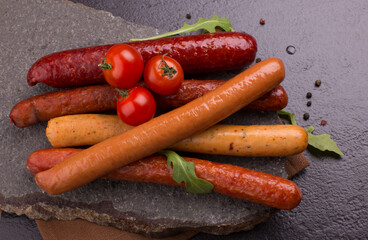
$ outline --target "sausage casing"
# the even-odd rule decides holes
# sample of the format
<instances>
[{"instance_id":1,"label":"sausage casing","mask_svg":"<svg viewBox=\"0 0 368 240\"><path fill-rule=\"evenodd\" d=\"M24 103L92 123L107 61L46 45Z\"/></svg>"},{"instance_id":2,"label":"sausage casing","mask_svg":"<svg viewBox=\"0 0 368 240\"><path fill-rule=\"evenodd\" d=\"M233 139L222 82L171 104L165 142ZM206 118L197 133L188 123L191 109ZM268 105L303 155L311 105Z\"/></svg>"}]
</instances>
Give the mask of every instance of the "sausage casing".
<instances>
[{"instance_id":1,"label":"sausage casing","mask_svg":"<svg viewBox=\"0 0 368 240\"><path fill-rule=\"evenodd\" d=\"M125 43L135 48L141 53L145 63L154 56L168 53L168 56L173 58L181 64L185 74L201 73L234 69L241 68L251 64L254 60L257 50L256 40L251 36L245 33L227 32L222 33L212 33L159 39L146 41L133 42ZM82 86L103 83L105 82L102 71L98 66L108 51L113 45L105 45L76 49L68 50L51 54L43 57L32 65L27 75L27 83L32 86L38 83L43 83L53 87L64 88Z\"/></svg>"},{"instance_id":2,"label":"sausage casing","mask_svg":"<svg viewBox=\"0 0 368 240\"><path fill-rule=\"evenodd\" d=\"M10 112L10 121L16 126L22 128L41 122L47 121L53 118L68 115L108 111L116 109L116 101L118 94L110 85L94 85L84 87L48 93L32 97L24 100L16 104ZM215 89L225 83L225 80L185 80L179 90L176 94L166 96L154 94L155 99L158 106L164 108L174 108L179 107L197 98L202 96L206 93ZM279 85L269 92L244 108L255 110L280 110L286 107L288 101L288 97L283 87ZM145 86L144 82L139 82L139 85Z\"/></svg>"},{"instance_id":3,"label":"sausage casing","mask_svg":"<svg viewBox=\"0 0 368 240\"><path fill-rule=\"evenodd\" d=\"M297 206L301 200L302 194L299 188L291 181L280 177L265 173L227 164L222 164L209 161L192 158L182 157L187 161L192 161L195 165L195 172L198 177L210 182L214 185L213 191L219 193L236 198L250 201L276 208L289 210ZM120 180L143 182L151 182L160 184L185 186L175 182L172 177L172 168L167 166L166 157L161 155L152 155L145 158L129 164L108 174L103 177ZM44 149L33 152L29 157L27 161L27 166L30 172L34 174L48 169L83 150L79 149L64 148L60 149L53 149Z\"/></svg>"}]
</instances>

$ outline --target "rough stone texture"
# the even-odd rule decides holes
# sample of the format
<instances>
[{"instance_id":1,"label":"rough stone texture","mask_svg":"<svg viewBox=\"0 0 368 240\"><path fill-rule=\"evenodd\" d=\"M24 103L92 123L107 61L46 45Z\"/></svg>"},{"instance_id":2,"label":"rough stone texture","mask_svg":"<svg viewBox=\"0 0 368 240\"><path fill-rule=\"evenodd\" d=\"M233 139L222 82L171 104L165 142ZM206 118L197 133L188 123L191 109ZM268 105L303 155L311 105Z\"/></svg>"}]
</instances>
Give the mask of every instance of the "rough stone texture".
<instances>
[{"instance_id":1,"label":"rough stone texture","mask_svg":"<svg viewBox=\"0 0 368 240\"><path fill-rule=\"evenodd\" d=\"M259 46L258 57L263 59L269 57L279 57L285 62L287 73L283 85L290 96L287 110L295 113L297 122L304 127L314 124L316 134L330 133L345 154L342 158L331 156L323 156L314 151L307 151L306 155L312 164L304 172L293 179L301 188L304 195L301 204L294 210L281 212L265 223L258 225L254 230L221 237L200 234L192 240L215 239L368 239L368 211L368 139L368 104L367 100L368 78L368 50L367 46L368 32L368 2L364 0L359 1L303 1L299 0L255 1L242 1L238 0L224 1L170 1L170 5L163 1L103 1L80 0L78 1L98 9L104 9L129 21L152 26L160 29L171 30L181 27L183 22L194 23L198 17L209 17L214 13L222 17L228 17L237 31L245 31L256 37ZM307 100L305 96L308 91L313 93L311 107L306 106ZM293 55L287 55L286 48L290 45L295 46L297 52ZM303 112L310 112L310 118L307 122L303 120ZM313 83L318 79L322 80L321 86L317 89ZM260 18L264 18L266 23L262 27L259 23ZM188 12L192 15L191 21L184 18ZM327 120L325 127L320 125L321 120Z\"/></svg>"},{"instance_id":2,"label":"rough stone texture","mask_svg":"<svg viewBox=\"0 0 368 240\"><path fill-rule=\"evenodd\" d=\"M44 55L66 49L126 41L130 38L152 35L160 32L153 28L130 23L108 13L91 9L66 2L44 1L33 1L3 2L0 11L0 30L2 34L0 44L1 53L0 64L0 78L1 82L0 97L1 106L0 117L1 130L0 165L2 172L0 180L0 208L8 213L24 214L31 218L39 218L43 219L56 218L65 220L79 218L85 219L103 225L108 225L134 232L155 236L163 236L185 230L197 230L217 234L226 234L236 231L251 229L258 223L267 219L277 211L271 208L217 194L193 195L186 193L182 188L152 184L99 180L71 192L56 196L51 196L41 191L35 183L33 177L26 168L26 160L29 154L35 150L50 147L45 136L45 124L40 124L23 129L19 129L9 123L8 116L12 107L21 100L37 94L55 90L43 85L29 87L26 83L26 74L31 64ZM246 158L196 155L211 160L235 164L285 177L284 158ZM224 121L229 123L256 124L254 123L276 124L278 120L275 113L255 112L241 112ZM228 78L237 72L227 72L217 78Z\"/></svg>"}]
</instances>

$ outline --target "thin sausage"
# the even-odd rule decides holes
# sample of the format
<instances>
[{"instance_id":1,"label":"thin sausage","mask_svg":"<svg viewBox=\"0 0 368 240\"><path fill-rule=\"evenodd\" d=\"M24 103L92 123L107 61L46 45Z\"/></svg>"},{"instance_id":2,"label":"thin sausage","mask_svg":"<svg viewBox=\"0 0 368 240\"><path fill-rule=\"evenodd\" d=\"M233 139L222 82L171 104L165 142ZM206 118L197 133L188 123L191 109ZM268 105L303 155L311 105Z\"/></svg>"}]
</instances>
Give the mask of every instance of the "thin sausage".
<instances>
[{"instance_id":1,"label":"thin sausage","mask_svg":"<svg viewBox=\"0 0 368 240\"><path fill-rule=\"evenodd\" d=\"M116 101L118 94L110 85L94 85L84 87L66 90L43 94L26 99L16 104L12 109L9 116L11 122L16 126L22 128L58 117L68 115L106 111L112 110L116 110ZM223 80L185 80L179 90L176 94L166 96L154 94L158 106L164 108L174 108L179 107L203 95L208 92L213 90L227 81ZM283 87L279 85L263 96L246 106L245 109L260 110L267 110L272 111L284 109L288 102L288 97ZM144 82L139 82L139 85L145 86Z\"/></svg>"},{"instance_id":2,"label":"thin sausage","mask_svg":"<svg viewBox=\"0 0 368 240\"><path fill-rule=\"evenodd\" d=\"M196 175L201 178L210 182L214 185L213 191L222 194L236 198L253 202L280 209L289 210L297 206L302 198L302 193L295 183L289 180L269 174L237 166L226 164L222 164L209 161L191 158L183 157L187 161L194 162ZM166 157L161 155L153 155L129 164L110 173L103 177L112 179L121 180L143 182L151 182L160 184L185 186L175 182L172 177L172 168L167 166ZM27 167L31 173L36 174L39 172L47 170L83 150L81 149L66 149L44 149L33 152L29 157L27 161Z\"/></svg>"},{"instance_id":3,"label":"thin sausage","mask_svg":"<svg viewBox=\"0 0 368 240\"><path fill-rule=\"evenodd\" d=\"M224 119L266 93L275 87L284 79L285 73L284 65L280 59L275 58L271 58L254 65L225 83L216 89L193 101L181 107L159 116L126 132L108 139L93 146L73 156L49 170L36 174L35 179L38 185L47 192L51 194L58 194L72 190L127 164L152 154L188 137L200 132Z\"/></svg>"},{"instance_id":4,"label":"thin sausage","mask_svg":"<svg viewBox=\"0 0 368 240\"><path fill-rule=\"evenodd\" d=\"M238 69L251 64L254 60L257 50L256 40L251 36L245 33L225 32L167 38L162 39L127 43L137 49L142 55L145 62L157 55L161 55L166 53L180 63L183 69L185 74L201 73L234 69ZM43 57L33 64L27 75L28 84L32 86L38 83L43 83L53 87L64 88L82 86L94 84L104 83L105 81L102 74L102 70L98 67L107 52L114 45L106 45L102 46L98 46L64 51L51 54Z\"/></svg>"}]
</instances>

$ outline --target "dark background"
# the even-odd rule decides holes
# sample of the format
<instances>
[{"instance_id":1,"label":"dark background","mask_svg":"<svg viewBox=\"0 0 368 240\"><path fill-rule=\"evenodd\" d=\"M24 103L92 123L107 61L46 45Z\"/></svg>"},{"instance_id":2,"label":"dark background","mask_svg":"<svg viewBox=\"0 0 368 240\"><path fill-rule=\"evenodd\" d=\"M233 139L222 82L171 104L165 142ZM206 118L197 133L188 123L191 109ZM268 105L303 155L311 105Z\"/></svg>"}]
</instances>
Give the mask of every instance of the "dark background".
<instances>
[{"instance_id":1,"label":"dark background","mask_svg":"<svg viewBox=\"0 0 368 240\"><path fill-rule=\"evenodd\" d=\"M282 211L265 223L259 225L252 231L232 234L228 236L213 236L199 233L193 240L218 239L367 239L368 213L368 145L367 136L368 130L367 73L368 5L367 1L251 1L218 1L214 0L194 1L122 1L118 0L104 1L81 0L76 1L93 8L107 11L128 21L170 31L181 27L184 21L195 23L199 17L209 18L213 14L230 19L235 31L244 31L254 36L258 43L258 57L264 59L270 57L279 57L284 61L286 68L286 78L283 85L289 96L289 104L285 110L295 113L297 122L303 127L314 126L316 134L329 133L346 155L340 158L334 155L323 155L312 149L308 149L305 153L312 165L293 179L303 191L303 200L297 208L291 211ZM0 239L42 239L34 222L23 216L17 217L11 214L3 213L0 223ZM297 52L293 55L287 54L286 47L293 44ZM318 88L313 85L316 79L321 79L322 85ZM305 112L310 113L310 119L306 121L302 119ZM306 99L306 92L312 92L312 99ZM265 18L265 25L261 26L258 21ZM327 120L326 126L320 125L321 120ZM308 100L313 101L310 107L305 106ZM191 15L191 19L186 18L187 13Z\"/></svg>"}]
</instances>

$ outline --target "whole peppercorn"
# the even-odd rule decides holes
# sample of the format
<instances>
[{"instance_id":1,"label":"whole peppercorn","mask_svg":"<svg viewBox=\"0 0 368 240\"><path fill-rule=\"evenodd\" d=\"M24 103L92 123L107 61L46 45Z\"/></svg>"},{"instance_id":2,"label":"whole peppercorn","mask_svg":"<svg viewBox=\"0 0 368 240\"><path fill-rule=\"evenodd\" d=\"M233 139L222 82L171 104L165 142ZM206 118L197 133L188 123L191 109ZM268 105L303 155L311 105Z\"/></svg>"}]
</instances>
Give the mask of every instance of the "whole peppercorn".
<instances>
[{"instance_id":1,"label":"whole peppercorn","mask_svg":"<svg viewBox=\"0 0 368 240\"><path fill-rule=\"evenodd\" d=\"M321 85L321 80L319 79L315 81L315 86L318 87Z\"/></svg>"},{"instance_id":2,"label":"whole peppercorn","mask_svg":"<svg viewBox=\"0 0 368 240\"><path fill-rule=\"evenodd\" d=\"M309 91L306 95L306 96L308 99L312 97L312 93L310 92Z\"/></svg>"},{"instance_id":3,"label":"whole peppercorn","mask_svg":"<svg viewBox=\"0 0 368 240\"><path fill-rule=\"evenodd\" d=\"M263 25L265 24L265 19L261 18L260 20L260 24Z\"/></svg>"},{"instance_id":4,"label":"whole peppercorn","mask_svg":"<svg viewBox=\"0 0 368 240\"><path fill-rule=\"evenodd\" d=\"M186 14L186 18L189 19L191 19L191 14L187 13L189 14Z\"/></svg>"},{"instance_id":5,"label":"whole peppercorn","mask_svg":"<svg viewBox=\"0 0 368 240\"><path fill-rule=\"evenodd\" d=\"M309 113L304 113L303 118L304 120L308 120L310 116L309 117Z\"/></svg>"},{"instance_id":6,"label":"whole peppercorn","mask_svg":"<svg viewBox=\"0 0 368 240\"><path fill-rule=\"evenodd\" d=\"M256 61L256 63L258 63L262 61L261 58L257 58Z\"/></svg>"},{"instance_id":7,"label":"whole peppercorn","mask_svg":"<svg viewBox=\"0 0 368 240\"><path fill-rule=\"evenodd\" d=\"M309 107L310 107L312 103L310 102L312 101L308 101L306 105Z\"/></svg>"}]
</instances>

